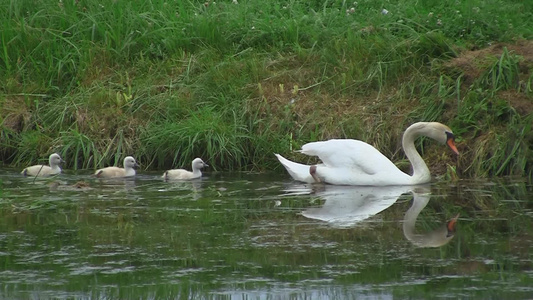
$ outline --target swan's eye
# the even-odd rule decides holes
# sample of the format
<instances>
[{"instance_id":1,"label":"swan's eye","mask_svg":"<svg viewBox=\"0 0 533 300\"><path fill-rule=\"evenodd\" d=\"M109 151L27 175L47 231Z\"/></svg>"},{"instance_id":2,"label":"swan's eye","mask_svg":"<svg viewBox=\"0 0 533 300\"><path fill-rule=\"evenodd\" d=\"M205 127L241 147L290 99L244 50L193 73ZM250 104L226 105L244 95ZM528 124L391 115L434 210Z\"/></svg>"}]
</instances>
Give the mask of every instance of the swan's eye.
<instances>
[{"instance_id":1,"label":"swan's eye","mask_svg":"<svg viewBox=\"0 0 533 300\"><path fill-rule=\"evenodd\" d=\"M451 132L446 131L447 140L451 140L449 139L453 140L455 139L454 134Z\"/></svg>"},{"instance_id":2,"label":"swan's eye","mask_svg":"<svg viewBox=\"0 0 533 300\"><path fill-rule=\"evenodd\" d=\"M455 139L453 133L446 131L447 140L446 143L452 150L455 154L459 154L459 153L456 147L455 143Z\"/></svg>"}]
</instances>

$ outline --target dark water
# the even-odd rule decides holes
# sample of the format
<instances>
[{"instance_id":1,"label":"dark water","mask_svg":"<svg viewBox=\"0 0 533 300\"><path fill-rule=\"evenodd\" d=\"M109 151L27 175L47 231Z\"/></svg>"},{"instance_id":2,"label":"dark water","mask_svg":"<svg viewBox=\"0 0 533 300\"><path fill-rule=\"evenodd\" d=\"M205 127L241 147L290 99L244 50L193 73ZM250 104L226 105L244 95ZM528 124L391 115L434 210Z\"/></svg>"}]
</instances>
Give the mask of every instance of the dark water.
<instances>
[{"instance_id":1,"label":"dark water","mask_svg":"<svg viewBox=\"0 0 533 300\"><path fill-rule=\"evenodd\" d=\"M98 181L85 174L64 174L55 179L36 180L20 177L16 170L0 169L0 298L100 298L104 299L157 298L278 299L363 299L446 298L523 299L533 297L533 186L526 179L509 179L494 181L462 181L452 184L445 182L414 188L366 188L304 185L293 182L284 174L212 173L197 181L168 183L159 179L159 173L142 173L133 180ZM459 214L455 234L447 231L446 222Z\"/></svg>"}]
</instances>

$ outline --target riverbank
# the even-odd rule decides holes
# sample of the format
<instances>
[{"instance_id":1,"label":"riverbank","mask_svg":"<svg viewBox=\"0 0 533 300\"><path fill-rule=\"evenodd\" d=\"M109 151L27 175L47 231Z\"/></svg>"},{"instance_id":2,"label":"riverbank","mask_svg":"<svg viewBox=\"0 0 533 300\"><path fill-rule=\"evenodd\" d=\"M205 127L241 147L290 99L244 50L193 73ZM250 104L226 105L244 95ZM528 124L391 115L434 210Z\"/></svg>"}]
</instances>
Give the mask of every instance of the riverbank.
<instances>
[{"instance_id":1,"label":"riverbank","mask_svg":"<svg viewBox=\"0 0 533 300\"><path fill-rule=\"evenodd\" d=\"M434 173L470 177L512 175L531 176L533 167L533 16L533 4L495 1L471 1L467 4L425 3L404 2L393 5L385 1L360 1L353 3L295 1L155 2L132 1L103 4L91 1L60 1L56 5L13 3L1 7L2 45L0 56L0 154L5 164L19 166L45 160L51 152L59 152L67 162L64 168L93 169L110 164L119 164L125 155L134 155L146 169L163 169L178 166L187 168L194 157L201 157L215 170L260 170L281 168L272 153L277 152L300 161L308 159L292 152L306 142L332 138L355 138L368 141L401 166L407 166L400 144L402 131L415 121L439 121L451 127L456 135L461 156L457 157L432 141L419 142L418 146Z\"/></svg>"}]
</instances>

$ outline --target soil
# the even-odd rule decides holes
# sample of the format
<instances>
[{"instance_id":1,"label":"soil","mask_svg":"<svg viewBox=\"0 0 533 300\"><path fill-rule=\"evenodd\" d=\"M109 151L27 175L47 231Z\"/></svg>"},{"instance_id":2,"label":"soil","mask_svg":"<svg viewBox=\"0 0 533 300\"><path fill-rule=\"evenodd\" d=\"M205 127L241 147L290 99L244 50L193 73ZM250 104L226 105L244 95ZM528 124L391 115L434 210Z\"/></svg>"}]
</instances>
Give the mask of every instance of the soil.
<instances>
[{"instance_id":1,"label":"soil","mask_svg":"<svg viewBox=\"0 0 533 300\"><path fill-rule=\"evenodd\" d=\"M444 64L445 69L456 69L463 73L463 87L467 88L485 72L487 65L494 61L495 58L499 58L502 54L505 47L511 54L520 55L522 59L519 64L520 75L520 83L523 91L509 90L499 92L498 96L509 103L520 115L527 115L533 113L533 97L524 92L527 86L528 79L532 76L533 68L533 41L522 40L513 44L505 43L498 43L484 49L472 51L462 51L457 58L455 58Z\"/></svg>"}]
</instances>

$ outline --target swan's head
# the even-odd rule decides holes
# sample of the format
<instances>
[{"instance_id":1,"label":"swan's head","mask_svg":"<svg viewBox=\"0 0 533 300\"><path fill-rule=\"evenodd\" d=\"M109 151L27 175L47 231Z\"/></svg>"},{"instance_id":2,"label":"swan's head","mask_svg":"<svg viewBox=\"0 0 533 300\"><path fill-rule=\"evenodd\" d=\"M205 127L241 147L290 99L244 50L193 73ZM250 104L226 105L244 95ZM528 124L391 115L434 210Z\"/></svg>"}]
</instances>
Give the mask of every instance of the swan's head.
<instances>
[{"instance_id":1,"label":"swan's head","mask_svg":"<svg viewBox=\"0 0 533 300\"><path fill-rule=\"evenodd\" d=\"M139 166L136 162L134 158L131 156L127 156L124 160L124 168L134 168Z\"/></svg>"},{"instance_id":2,"label":"swan's head","mask_svg":"<svg viewBox=\"0 0 533 300\"><path fill-rule=\"evenodd\" d=\"M418 128L419 133L434 139L439 142L443 144L447 144L450 148L455 154L459 154L455 144L455 137L451 129L447 126L443 124L436 122L420 122L412 125L412 127Z\"/></svg>"},{"instance_id":3,"label":"swan's head","mask_svg":"<svg viewBox=\"0 0 533 300\"><path fill-rule=\"evenodd\" d=\"M207 167L210 165L208 165L200 158L195 158L192 162L192 168L195 169L202 169L203 167Z\"/></svg>"},{"instance_id":4,"label":"swan's head","mask_svg":"<svg viewBox=\"0 0 533 300\"><path fill-rule=\"evenodd\" d=\"M49 162L50 166L53 166L58 165L64 162L59 155L60 154L54 153L49 156Z\"/></svg>"}]
</instances>

